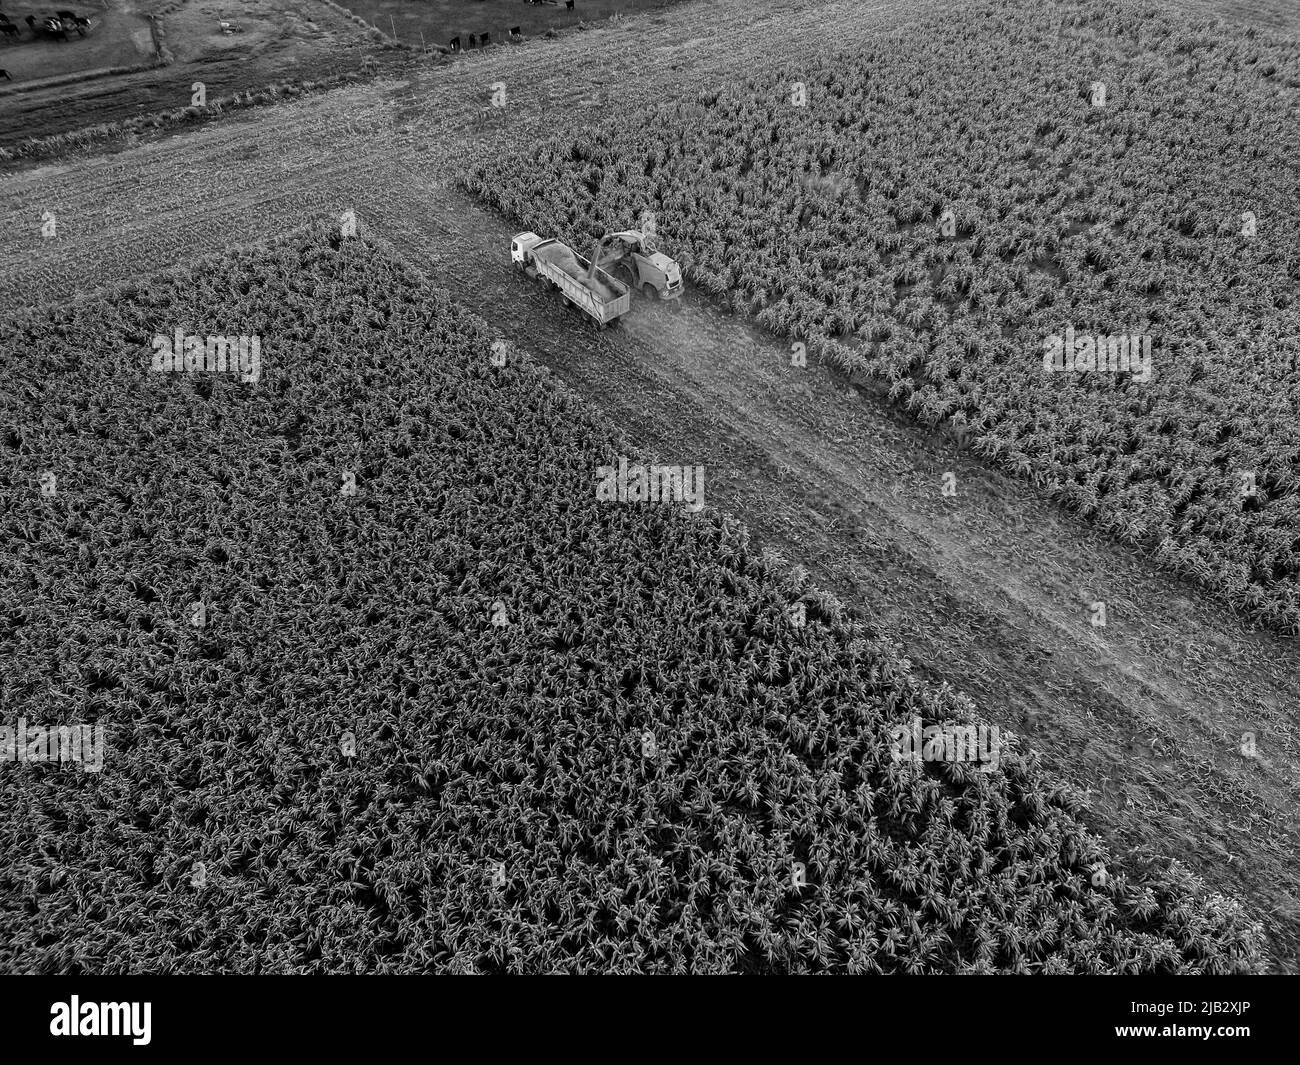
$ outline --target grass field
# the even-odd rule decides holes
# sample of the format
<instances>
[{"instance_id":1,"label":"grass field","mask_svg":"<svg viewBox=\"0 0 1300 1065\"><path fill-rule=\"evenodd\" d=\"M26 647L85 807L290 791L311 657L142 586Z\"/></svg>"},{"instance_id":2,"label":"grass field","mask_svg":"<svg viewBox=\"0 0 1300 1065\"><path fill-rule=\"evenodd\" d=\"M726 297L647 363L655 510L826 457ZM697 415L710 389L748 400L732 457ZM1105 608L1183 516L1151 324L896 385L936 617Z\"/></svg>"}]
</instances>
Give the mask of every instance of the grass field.
<instances>
[{"instance_id":1,"label":"grass field","mask_svg":"<svg viewBox=\"0 0 1300 1065\"><path fill-rule=\"evenodd\" d=\"M54 8L47 6L5 4L4 12L20 30L20 38L0 37L0 66L9 72L13 82L0 82L0 92L32 81L112 68L132 67L150 63L157 57L149 25L142 13L117 7L104 8L99 5L73 5L67 9L92 19L94 28L84 37L71 32L67 42L34 36L24 20L28 15L39 16L50 13Z\"/></svg>"},{"instance_id":2,"label":"grass field","mask_svg":"<svg viewBox=\"0 0 1300 1065\"><path fill-rule=\"evenodd\" d=\"M365 30L319 0L282 0L273 12L257 0L189 0L162 18L166 46L175 62L157 69L5 95L5 87L18 88L27 80L108 65L134 65L125 51L114 52L115 64L94 59L94 49L101 46L100 30L84 40L75 36L69 44L41 43L27 66L10 70L14 82L0 82L0 148L28 138L48 136L191 105L194 82L202 82L211 101L285 82L321 79L361 68L363 58L376 53L377 43L368 38ZM112 26L123 27L101 40L149 42L148 24L132 5L108 11ZM0 47L0 65L9 65L29 44ZM244 32L225 36L218 27L221 19L238 24ZM47 66L49 59L61 60L63 66Z\"/></svg>"},{"instance_id":3,"label":"grass field","mask_svg":"<svg viewBox=\"0 0 1300 1065\"><path fill-rule=\"evenodd\" d=\"M422 39L427 46L446 45L451 38L460 35L463 47L468 47L468 35L489 32L494 42L505 42L510 28L518 26L525 37L538 36L550 30L562 31L578 26L580 22L590 23L616 16L640 13L670 6L681 0L576 0L571 12L562 4L530 4L515 0L483 0L470 4L454 0L347 0L342 5L383 32L404 43L419 45Z\"/></svg>"}]
</instances>

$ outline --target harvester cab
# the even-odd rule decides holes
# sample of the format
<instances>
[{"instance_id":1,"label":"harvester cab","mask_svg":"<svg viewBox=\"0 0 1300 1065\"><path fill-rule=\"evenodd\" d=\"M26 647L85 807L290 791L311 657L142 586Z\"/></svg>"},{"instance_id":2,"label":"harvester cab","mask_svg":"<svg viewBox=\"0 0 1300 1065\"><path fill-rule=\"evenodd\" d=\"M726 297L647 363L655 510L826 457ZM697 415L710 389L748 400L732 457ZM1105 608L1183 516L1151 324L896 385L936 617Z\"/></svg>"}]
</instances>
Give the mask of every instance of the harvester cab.
<instances>
[{"instance_id":1,"label":"harvester cab","mask_svg":"<svg viewBox=\"0 0 1300 1065\"><path fill-rule=\"evenodd\" d=\"M683 289L680 266L674 259L660 252L654 252L643 256L645 264L641 274L650 281L662 299L674 299L681 296Z\"/></svg>"},{"instance_id":2,"label":"harvester cab","mask_svg":"<svg viewBox=\"0 0 1300 1065\"><path fill-rule=\"evenodd\" d=\"M661 252L650 250L653 245L653 236L639 231L621 231L602 236L592 257L592 273L596 268L617 269L631 286L638 289L644 294L664 300L672 300L681 296L683 289L680 267L676 261Z\"/></svg>"}]
</instances>

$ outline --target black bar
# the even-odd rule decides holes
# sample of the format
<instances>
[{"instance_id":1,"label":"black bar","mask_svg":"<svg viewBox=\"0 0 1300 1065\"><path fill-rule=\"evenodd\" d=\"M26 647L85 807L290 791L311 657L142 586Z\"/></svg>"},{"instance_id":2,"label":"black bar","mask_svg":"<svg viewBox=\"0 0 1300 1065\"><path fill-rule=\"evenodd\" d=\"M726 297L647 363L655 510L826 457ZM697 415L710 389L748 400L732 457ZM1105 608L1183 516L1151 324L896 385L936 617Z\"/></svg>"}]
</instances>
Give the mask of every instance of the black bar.
<instances>
[{"instance_id":1,"label":"black bar","mask_svg":"<svg viewBox=\"0 0 1300 1065\"><path fill-rule=\"evenodd\" d=\"M770 1027L793 1036L810 1051L836 1036L832 1028L853 1028L858 1037L908 1031L931 1052L986 1043L1002 1053L1066 1046L1076 1053L1128 1045L1147 1053L1198 1043L1222 1055L1270 1046L1291 1032L1293 985L1277 980L1247 980L1233 977L1118 979L1088 977L1042 980L899 978L820 982L713 980L705 994L678 981L585 983L580 992L569 983L528 981L526 985L392 977L139 977L54 976L4 981L6 1060L31 1061L23 1052L75 1051L79 1055L102 1053L111 1043L130 1053L217 1055L271 1049L292 1051L296 1061L317 1050L336 1060L346 1048L364 1049L369 1057L415 1045L433 1051L476 1030L494 1051L509 1049L512 1038L539 1048L579 1035L585 1043L607 1030L611 1038L631 1037L631 1015L655 1019L658 1036L689 1030L696 1052L707 1031L736 1050ZM149 1003L147 1044L132 1035L51 1035L70 1011L75 996L82 1025L103 1019L102 1003L137 1003L135 1030L144 1030L144 1003ZM1119 1035L1116 1028L1135 1026L1175 1029L1171 1034ZM1214 1028L1210 1038L1177 1034L1177 1027ZM1227 1035L1218 1028L1248 1028L1248 1034ZM509 1019L483 1028L487 1014Z\"/></svg>"}]
</instances>

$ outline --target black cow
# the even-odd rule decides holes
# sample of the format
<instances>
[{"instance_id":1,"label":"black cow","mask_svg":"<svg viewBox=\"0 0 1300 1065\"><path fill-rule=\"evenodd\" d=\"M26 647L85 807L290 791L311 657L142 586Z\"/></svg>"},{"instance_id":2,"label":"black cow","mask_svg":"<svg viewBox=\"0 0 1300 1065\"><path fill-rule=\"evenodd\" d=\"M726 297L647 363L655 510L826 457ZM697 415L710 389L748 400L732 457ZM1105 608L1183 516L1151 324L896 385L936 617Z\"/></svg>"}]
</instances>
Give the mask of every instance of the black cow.
<instances>
[{"instance_id":1,"label":"black cow","mask_svg":"<svg viewBox=\"0 0 1300 1065\"><path fill-rule=\"evenodd\" d=\"M38 21L34 16L28 15L25 20L34 33L39 36L44 35L66 42L68 38L66 30L59 19L54 17L46 17Z\"/></svg>"}]
</instances>

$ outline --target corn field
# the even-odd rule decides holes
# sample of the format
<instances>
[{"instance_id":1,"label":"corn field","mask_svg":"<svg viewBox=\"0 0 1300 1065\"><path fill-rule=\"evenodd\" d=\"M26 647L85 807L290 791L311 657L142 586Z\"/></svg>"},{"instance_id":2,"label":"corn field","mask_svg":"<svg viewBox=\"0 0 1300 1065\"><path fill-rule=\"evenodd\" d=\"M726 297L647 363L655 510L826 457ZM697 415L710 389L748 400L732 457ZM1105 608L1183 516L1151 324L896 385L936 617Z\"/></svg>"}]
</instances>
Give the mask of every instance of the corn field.
<instances>
[{"instance_id":1,"label":"corn field","mask_svg":"<svg viewBox=\"0 0 1300 1065\"><path fill-rule=\"evenodd\" d=\"M1039 15L1029 2L992 3L960 18L937 16L858 44L797 59L781 48L755 60L748 78L612 117L574 137L553 136L539 151L508 152L474 163L462 185L520 224L584 246L646 210L694 287L780 336L806 343L831 368L884 385L890 398L925 424L949 426L982 456L1031 481L1043 492L1277 631L1300 634L1300 440L1295 431L1300 383L1300 240L1295 223L1295 174L1300 172L1300 47L1289 41L1180 21L1158 10L1082 0ZM1152 372L1044 373L1044 342L1068 329L1091 336L1142 335L1152 350Z\"/></svg>"},{"instance_id":2,"label":"corn field","mask_svg":"<svg viewBox=\"0 0 1300 1065\"><path fill-rule=\"evenodd\" d=\"M1081 824L1081 795L1055 784L1010 742L996 774L955 762L894 762L886 736L897 721L977 721L969 700L917 681L900 651L717 513L599 503L593 472L629 446L547 373L379 243L316 229L0 323L6 387L0 394L0 603L0 705L41 723L102 722L109 740L102 774L40 764L0 772L0 969L16 972L647 972L1212 973L1261 969L1261 928L1179 870L1128 875ZM260 380L213 372L153 372L150 344L174 331L260 336Z\"/></svg>"}]
</instances>

